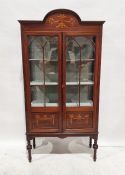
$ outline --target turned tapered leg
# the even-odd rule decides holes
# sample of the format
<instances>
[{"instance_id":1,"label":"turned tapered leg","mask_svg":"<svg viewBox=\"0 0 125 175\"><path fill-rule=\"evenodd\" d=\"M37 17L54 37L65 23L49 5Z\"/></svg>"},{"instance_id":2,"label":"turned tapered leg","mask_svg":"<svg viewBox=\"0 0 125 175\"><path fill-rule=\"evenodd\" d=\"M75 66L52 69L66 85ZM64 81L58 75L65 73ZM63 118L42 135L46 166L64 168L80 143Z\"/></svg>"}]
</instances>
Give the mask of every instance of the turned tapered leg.
<instances>
[{"instance_id":1,"label":"turned tapered leg","mask_svg":"<svg viewBox=\"0 0 125 175\"><path fill-rule=\"evenodd\" d=\"M33 138L33 147L35 150L36 147L35 138Z\"/></svg>"},{"instance_id":2,"label":"turned tapered leg","mask_svg":"<svg viewBox=\"0 0 125 175\"><path fill-rule=\"evenodd\" d=\"M98 146L97 141L98 137L96 135L94 138L94 142L93 146L94 150L93 160L96 161L97 157L96 155L97 153Z\"/></svg>"},{"instance_id":3,"label":"turned tapered leg","mask_svg":"<svg viewBox=\"0 0 125 175\"><path fill-rule=\"evenodd\" d=\"M92 137L90 137L89 142L89 146L91 149L92 145Z\"/></svg>"},{"instance_id":4,"label":"turned tapered leg","mask_svg":"<svg viewBox=\"0 0 125 175\"><path fill-rule=\"evenodd\" d=\"M28 155L28 159L30 163L32 159L31 152L32 146L30 140L31 139L27 139L27 145Z\"/></svg>"}]
</instances>

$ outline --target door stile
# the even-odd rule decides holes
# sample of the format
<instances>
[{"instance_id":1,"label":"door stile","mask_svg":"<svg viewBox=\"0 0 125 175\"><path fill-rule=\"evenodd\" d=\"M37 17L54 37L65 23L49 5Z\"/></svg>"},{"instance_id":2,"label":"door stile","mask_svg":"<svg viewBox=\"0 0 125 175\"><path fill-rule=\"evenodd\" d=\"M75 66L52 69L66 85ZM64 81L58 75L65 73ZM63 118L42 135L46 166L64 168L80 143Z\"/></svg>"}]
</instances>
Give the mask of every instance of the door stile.
<instances>
[{"instance_id":1,"label":"door stile","mask_svg":"<svg viewBox=\"0 0 125 175\"><path fill-rule=\"evenodd\" d=\"M63 102L63 108L62 106L63 112L62 114L63 118L62 124L63 128L63 132L65 130L66 126L66 44L65 35L66 34L62 33L62 41L63 39L62 48L63 46L62 50L62 54L63 58L62 56L63 59L62 64L63 65L62 69L63 67L62 71L63 77L62 75L63 79L62 84L62 88Z\"/></svg>"},{"instance_id":2,"label":"door stile","mask_svg":"<svg viewBox=\"0 0 125 175\"><path fill-rule=\"evenodd\" d=\"M60 132L63 132L63 91L62 93L63 88L62 90L63 84L63 76L62 72L63 68L63 45L62 47L63 43L62 45L63 41L62 34L60 31L59 38L59 65L58 69L59 75L59 81L58 79L59 83L59 101L60 115L60 119L59 124Z\"/></svg>"}]
</instances>

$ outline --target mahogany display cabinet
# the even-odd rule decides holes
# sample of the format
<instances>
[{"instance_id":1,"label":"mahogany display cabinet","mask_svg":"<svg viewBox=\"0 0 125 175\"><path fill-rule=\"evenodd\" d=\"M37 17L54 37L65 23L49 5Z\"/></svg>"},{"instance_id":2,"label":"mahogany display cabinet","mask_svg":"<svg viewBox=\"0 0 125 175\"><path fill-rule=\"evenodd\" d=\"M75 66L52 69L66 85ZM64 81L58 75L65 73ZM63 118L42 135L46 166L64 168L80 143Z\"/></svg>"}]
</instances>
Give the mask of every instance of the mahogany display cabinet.
<instances>
[{"instance_id":1,"label":"mahogany display cabinet","mask_svg":"<svg viewBox=\"0 0 125 175\"><path fill-rule=\"evenodd\" d=\"M91 148L93 143L94 154L93 158L96 162L96 152L98 147L97 143L98 133L98 123L99 101L100 68L101 62L101 53L102 29L104 21L81 21L80 17L73 11L66 9L59 9L48 12L43 21L33 21L19 20L21 27L22 51L24 80L25 102L26 126L27 147L29 163L32 159L31 152L32 147L31 140L33 140L33 146L35 149L35 137L58 137L62 138L72 136L86 136L90 138L89 147Z\"/></svg>"}]
</instances>

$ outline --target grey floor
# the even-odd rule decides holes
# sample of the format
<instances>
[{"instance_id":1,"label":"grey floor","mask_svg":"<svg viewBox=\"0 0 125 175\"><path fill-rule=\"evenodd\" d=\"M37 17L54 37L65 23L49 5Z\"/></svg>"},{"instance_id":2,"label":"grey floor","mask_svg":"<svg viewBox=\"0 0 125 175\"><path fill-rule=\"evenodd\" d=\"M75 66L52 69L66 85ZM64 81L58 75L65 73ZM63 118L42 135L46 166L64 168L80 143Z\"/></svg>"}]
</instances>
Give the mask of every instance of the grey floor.
<instances>
[{"instance_id":1,"label":"grey floor","mask_svg":"<svg viewBox=\"0 0 125 175\"><path fill-rule=\"evenodd\" d=\"M0 148L0 175L57 175L117 175L125 175L125 147L99 147L98 152L98 157L97 162L93 162L92 158L93 154L93 149L88 149L88 139L76 138L67 138L63 139L55 138L37 138L36 141L37 146L35 150L32 150L32 163L28 163L27 158L25 147L21 145L15 144L15 148L11 143Z\"/></svg>"}]
</instances>

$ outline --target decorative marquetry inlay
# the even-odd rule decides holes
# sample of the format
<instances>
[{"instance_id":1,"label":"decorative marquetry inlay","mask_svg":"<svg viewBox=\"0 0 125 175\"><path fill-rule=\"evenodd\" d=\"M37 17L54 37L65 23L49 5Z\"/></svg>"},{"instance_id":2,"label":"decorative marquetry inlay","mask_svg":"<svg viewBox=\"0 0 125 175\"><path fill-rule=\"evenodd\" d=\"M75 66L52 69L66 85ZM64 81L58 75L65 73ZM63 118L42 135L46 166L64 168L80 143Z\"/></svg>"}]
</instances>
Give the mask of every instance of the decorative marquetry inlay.
<instances>
[{"instance_id":1,"label":"decorative marquetry inlay","mask_svg":"<svg viewBox=\"0 0 125 175\"><path fill-rule=\"evenodd\" d=\"M87 125L89 121L89 115L88 114L82 115L78 113L77 115L75 114L69 114L70 122L71 126L73 121L73 120L77 120L81 121L82 119Z\"/></svg>"},{"instance_id":2,"label":"decorative marquetry inlay","mask_svg":"<svg viewBox=\"0 0 125 175\"><path fill-rule=\"evenodd\" d=\"M37 128L50 127L54 127L55 125L56 120L55 122L56 114L48 113L44 113L46 114L43 113L41 114L37 114L33 115L33 116L32 128Z\"/></svg>"},{"instance_id":3,"label":"decorative marquetry inlay","mask_svg":"<svg viewBox=\"0 0 125 175\"><path fill-rule=\"evenodd\" d=\"M63 14L60 14L54 15L50 17L47 19L47 23L51 25L52 26L56 27L57 28L63 29L64 28L75 26L76 22L77 22L75 18L72 16L67 15L62 13Z\"/></svg>"},{"instance_id":4,"label":"decorative marquetry inlay","mask_svg":"<svg viewBox=\"0 0 125 175\"><path fill-rule=\"evenodd\" d=\"M44 114L43 116L42 114L42 118L40 115L36 115L36 124L39 125L39 123L43 121L47 121L51 123L53 126L54 124L54 120L55 114L49 114L51 115Z\"/></svg>"},{"instance_id":5,"label":"decorative marquetry inlay","mask_svg":"<svg viewBox=\"0 0 125 175\"><path fill-rule=\"evenodd\" d=\"M75 128L73 129L82 128L92 128L93 124L93 118L92 113L78 112L67 112L66 114L67 128Z\"/></svg>"}]
</instances>

